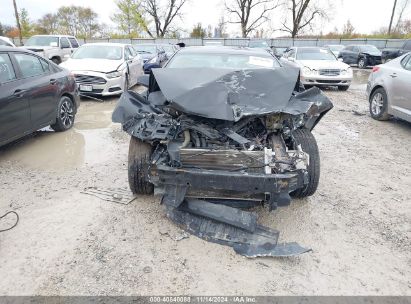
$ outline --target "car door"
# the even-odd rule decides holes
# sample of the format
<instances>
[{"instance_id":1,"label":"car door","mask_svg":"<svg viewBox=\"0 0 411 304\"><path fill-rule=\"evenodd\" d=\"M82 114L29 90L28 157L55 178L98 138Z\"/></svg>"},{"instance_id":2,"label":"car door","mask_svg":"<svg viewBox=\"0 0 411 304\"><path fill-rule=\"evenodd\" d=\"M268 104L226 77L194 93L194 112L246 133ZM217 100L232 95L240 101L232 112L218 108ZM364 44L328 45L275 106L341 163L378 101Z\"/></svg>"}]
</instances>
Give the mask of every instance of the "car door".
<instances>
[{"instance_id":1,"label":"car door","mask_svg":"<svg viewBox=\"0 0 411 304\"><path fill-rule=\"evenodd\" d=\"M343 59L343 62L347 64L350 64L350 55L352 52L352 48L354 47L350 46L348 46L344 48L340 53L338 57Z\"/></svg>"},{"instance_id":2,"label":"car door","mask_svg":"<svg viewBox=\"0 0 411 304\"><path fill-rule=\"evenodd\" d=\"M65 37L61 37L60 40L60 44L61 52L62 56L61 57L62 61L66 61L70 56L71 58L72 50L72 49L68 39Z\"/></svg>"},{"instance_id":3,"label":"car door","mask_svg":"<svg viewBox=\"0 0 411 304\"><path fill-rule=\"evenodd\" d=\"M411 119L411 53L402 60L395 65L395 68L390 71L389 77L393 78L392 79L390 91L391 101L391 109L397 113L393 113L403 118L401 114L408 116L408 119Z\"/></svg>"},{"instance_id":4,"label":"car door","mask_svg":"<svg viewBox=\"0 0 411 304\"><path fill-rule=\"evenodd\" d=\"M352 52L350 52L349 58L350 64L357 64L359 59L360 49L358 46L353 46Z\"/></svg>"},{"instance_id":5,"label":"car door","mask_svg":"<svg viewBox=\"0 0 411 304\"><path fill-rule=\"evenodd\" d=\"M71 53L75 53L73 52L78 49L79 45L78 40L77 42L76 38L72 37L68 37L69 40L71 45Z\"/></svg>"},{"instance_id":6,"label":"car door","mask_svg":"<svg viewBox=\"0 0 411 304\"><path fill-rule=\"evenodd\" d=\"M0 144L5 143L13 139L15 139L28 133L31 129L29 104L28 97L28 92L24 90L23 80L19 79L13 60L7 52L0 52Z\"/></svg>"},{"instance_id":7,"label":"car door","mask_svg":"<svg viewBox=\"0 0 411 304\"><path fill-rule=\"evenodd\" d=\"M29 102L30 108L32 129L37 129L46 126L55 120L57 104L59 96L59 81L61 80L55 78L56 74L51 67L49 62L35 55L27 53L14 53L14 57L20 72L21 77L24 81L24 89L27 93L29 97Z\"/></svg>"}]
</instances>

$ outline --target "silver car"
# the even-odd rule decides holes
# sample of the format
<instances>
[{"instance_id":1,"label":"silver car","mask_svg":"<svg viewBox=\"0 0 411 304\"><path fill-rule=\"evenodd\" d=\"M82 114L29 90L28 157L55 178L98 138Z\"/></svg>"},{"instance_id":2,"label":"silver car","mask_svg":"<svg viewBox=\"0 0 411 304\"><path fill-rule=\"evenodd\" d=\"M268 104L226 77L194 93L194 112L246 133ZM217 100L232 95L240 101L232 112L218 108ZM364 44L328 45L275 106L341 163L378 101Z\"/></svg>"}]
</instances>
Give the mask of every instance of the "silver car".
<instances>
[{"instance_id":1,"label":"silver car","mask_svg":"<svg viewBox=\"0 0 411 304\"><path fill-rule=\"evenodd\" d=\"M411 53L408 53L385 64L374 67L367 84L367 94L370 105L370 112L372 117L377 120L387 120L392 116L394 116L405 120L411 123Z\"/></svg>"},{"instance_id":2,"label":"silver car","mask_svg":"<svg viewBox=\"0 0 411 304\"><path fill-rule=\"evenodd\" d=\"M83 45L66 61L60 65L73 73L79 88L81 95L94 95L105 96L118 95L129 88L137 84L137 79L143 74L142 61L141 57L135 52L131 45L115 43L92 43Z\"/></svg>"},{"instance_id":3,"label":"silver car","mask_svg":"<svg viewBox=\"0 0 411 304\"><path fill-rule=\"evenodd\" d=\"M320 87L337 86L340 91L347 91L353 78L353 72L350 66L338 60L330 50L328 49L317 47L292 47L285 53L281 59L283 61L290 61L295 65L301 69L301 75L300 82L307 88L314 86Z\"/></svg>"}]
</instances>

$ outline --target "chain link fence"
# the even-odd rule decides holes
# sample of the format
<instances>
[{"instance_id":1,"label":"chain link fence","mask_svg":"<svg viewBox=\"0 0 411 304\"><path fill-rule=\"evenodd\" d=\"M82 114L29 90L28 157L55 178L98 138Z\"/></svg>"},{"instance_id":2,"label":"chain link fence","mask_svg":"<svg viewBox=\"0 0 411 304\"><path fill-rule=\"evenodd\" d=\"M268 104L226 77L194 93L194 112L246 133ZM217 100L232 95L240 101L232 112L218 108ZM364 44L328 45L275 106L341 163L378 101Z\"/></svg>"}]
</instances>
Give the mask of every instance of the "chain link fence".
<instances>
[{"instance_id":1,"label":"chain link fence","mask_svg":"<svg viewBox=\"0 0 411 304\"><path fill-rule=\"evenodd\" d=\"M247 46L251 39L245 38L208 38L206 39L192 38L172 39L174 38L151 39L142 39L138 38L128 39L100 38L93 38L89 39L78 39L80 44L102 42L139 44L148 43L169 44L184 43L188 46L220 45L225 46ZM368 44L373 45L380 49L385 48L400 48L406 40L402 39L369 39L365 38L355 39L303 39L281 38L265 40L273 47L309 46L318 46L333 45ZM20 42L18 38L12 38L14 44L18 46ZM25 41L29 38L23 38L23 45Z\"/></svg>"}]
</instances>

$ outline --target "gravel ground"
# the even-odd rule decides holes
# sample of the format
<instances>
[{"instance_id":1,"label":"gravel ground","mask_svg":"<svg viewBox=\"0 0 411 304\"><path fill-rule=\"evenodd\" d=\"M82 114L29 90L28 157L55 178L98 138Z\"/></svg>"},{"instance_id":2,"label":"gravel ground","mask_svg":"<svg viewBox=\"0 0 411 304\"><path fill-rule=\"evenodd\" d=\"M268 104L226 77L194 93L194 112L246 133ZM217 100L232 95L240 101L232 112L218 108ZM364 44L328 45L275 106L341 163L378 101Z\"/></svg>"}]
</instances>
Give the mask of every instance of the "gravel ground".
<instances>
[{"instance_id":1,"label":"gravel ground","mask_svg":"<svg viewBox=\"0 0 411 304\"><path fill-rule=\"evenodd\" d=\"M156 197L141 197L128 206L106 202L79 192L87 186L126 188L128 137L110 119L116 100L107 100L103 103L84 101L79 112L74 130L60 134L43 131L12 145L0 149L0 213L15 209L20 215L20 223L16 228L0 235L0 295L151 295L155 294L234 295L411 295L411 247L410 242L411 194L411 171L409 159L411 148L411 125L402 121L377 122L370 118L362 86L354 86L347 92L327 90L326 94L333 100L335 107L318 126L314 132L321 150L322 164L321 184L317 194L306 200L295 200L291 206L270 213L262 208L258 210L260 223L281 231L281 241L296 241L314 251L294 258L270 258L248 259L235 254L231 248L205 242L193 236L188 237L164 216L164 211ZM0 230L12 222L11 218L0 223Z\"/></svg>"}]
</instances>

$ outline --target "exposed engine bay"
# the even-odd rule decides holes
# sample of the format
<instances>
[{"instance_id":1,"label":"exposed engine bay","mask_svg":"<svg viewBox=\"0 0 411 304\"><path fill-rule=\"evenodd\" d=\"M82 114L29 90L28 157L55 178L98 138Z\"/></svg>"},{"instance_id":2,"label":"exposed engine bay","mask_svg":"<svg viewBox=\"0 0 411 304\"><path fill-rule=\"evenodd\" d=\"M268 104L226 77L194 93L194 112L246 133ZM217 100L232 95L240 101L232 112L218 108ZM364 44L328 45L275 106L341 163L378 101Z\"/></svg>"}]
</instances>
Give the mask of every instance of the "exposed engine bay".
<instances>
[{"instance_id":1,"label":"exposed engine bay","mask_svg":"<svg viewBox=\"0 0 411 304\"><path fill-rule=\"evenodd\" d=\"M303 197L312 195L317 188L319 176L319 156L314 138L310 132L322 117L333 107L329 99L316 88L305 91L300 87L298 70L283 67L276 70L258 70L238 71L226 70L164 69L154 70L146 84L148 91L141 95L130 91L123 94L113 116L113 121L122 123L123 130L132 136L130 151L138 158L129 160L129 174L130 186L135 193L142 194L154 193L161 196L169 217L191 233L211 241L231 246L239 253L250 257L259 256L282 256L299 254L308 251L294 243L281 246L277 244L278 232L258 225L255 213L236 209L265 204L271 210L290 204L292 196Z\"/></svg>"}]
</instances>

